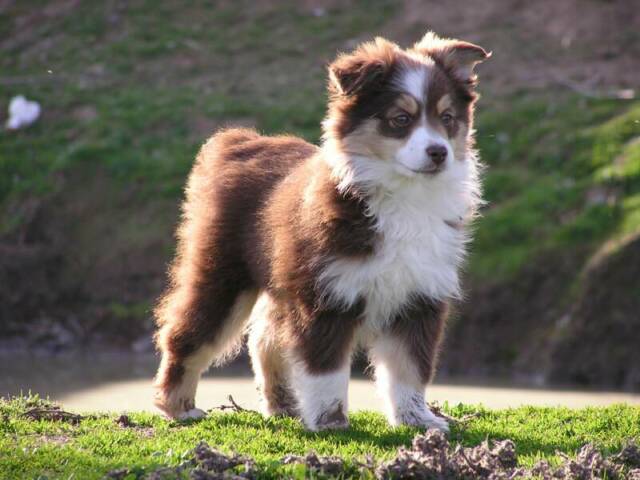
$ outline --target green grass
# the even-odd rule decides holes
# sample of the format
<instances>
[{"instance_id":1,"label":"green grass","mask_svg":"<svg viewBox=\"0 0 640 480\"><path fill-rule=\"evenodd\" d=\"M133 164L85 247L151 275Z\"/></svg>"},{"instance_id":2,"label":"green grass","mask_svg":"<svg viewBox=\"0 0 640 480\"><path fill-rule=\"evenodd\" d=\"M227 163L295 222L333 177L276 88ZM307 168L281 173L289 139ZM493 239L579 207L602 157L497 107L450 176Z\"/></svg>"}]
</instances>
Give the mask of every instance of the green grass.
<instances>
[{"instance_id":1,"label":"green grass","mask_svg":"<svg viewBox=\"0 0 640 480\"><path fill-rule=\"evenodd\" d=\"M608 99L589 99L557 94L552 98L529 95L515 99L506 109L481 109L478 121L478 144L484 161L489 166L485 178L485 189L488 205L479 223L469 272L476 278L505 281L519 273L523 266L535 262L538 256L553 251L592 252L605 241L640 232L638 204L634 199L640 191L640 103Z\"/></svg>"},{"instance_id":2,"label":"green grass","mask_svg":"<svg viewBox=\"0 0 640 480\"><path fill-rule=\"evenodd\" d=\"M304 454L312 450L321 455L338 455L349 461L353 459L362 460L371 453L378 461L391 458L400 446L409 444L420 429L406 427L390 428L379 413L360 412L350 415L351 427L348 431L315 433L306 432L297 420L265 418L253 412L231 413L212 413L204 420L187 424L179 424L148 413L130 414L134 427L122 427L116 424L114 414L87 415L78 425L55 421L25 419L23 415L30 408L47 404L36 397L0 401L0 478L100 478L110 470L125 466L140 475L160 467L178 465L201 440L227 453L234 452L254 457L263 478L271 478L284 473L295 473L297 467L279 465L278 461L287 454ZM618 450L629 440L640 438L640 408L622 405L574 410L563 408L541 408L527 407L503 410L490 410L480 407L458 405L444 409L454 417L475 414L464 426L454 426L450 438L470 447L488 439L511 439L515 442L520 464L529 467L542 458L554 463L559 461L558 453L574 455L582 445L591 441L606 454Z\"/></svg>"}]
</instances>

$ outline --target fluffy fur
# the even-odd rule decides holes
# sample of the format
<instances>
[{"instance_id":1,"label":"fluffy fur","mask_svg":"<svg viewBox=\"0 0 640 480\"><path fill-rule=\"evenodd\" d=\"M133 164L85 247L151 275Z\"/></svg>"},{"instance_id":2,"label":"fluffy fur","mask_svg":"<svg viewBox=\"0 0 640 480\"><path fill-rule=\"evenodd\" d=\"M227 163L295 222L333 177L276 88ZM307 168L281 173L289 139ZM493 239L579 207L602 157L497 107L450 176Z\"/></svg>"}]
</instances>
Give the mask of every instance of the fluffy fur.
<instances>
[{"instance_id":1,"label":"fluffy fur","mask_svg":"<svg viewBox=\"0 0 640 480\"><path fill-rule=\"evenodd\" d=\"M188 418L203 415L193 404L199 375L213 362L219 363L236 351L245 330L249 330L249 348L265 413L300 416L310 430L347 427L347 393L351 353L357 345L368 350L390 423L447 427L425 407L424 391L433 374L449 302L461 296L458 273L469 237L466 225L480 202L478 163L472 141L475 76L472 67L489 56L481 47L456 40L444 40L430 33L408 50L380 38L336 59L329 67L329 107L320 148L293 137L264 137L251 130L235 129L218 132L202 148L189 178L170 285L157 310L157 344L163 355L156 381L156 404L171 417Z\"/></svg>"}]
</instances>

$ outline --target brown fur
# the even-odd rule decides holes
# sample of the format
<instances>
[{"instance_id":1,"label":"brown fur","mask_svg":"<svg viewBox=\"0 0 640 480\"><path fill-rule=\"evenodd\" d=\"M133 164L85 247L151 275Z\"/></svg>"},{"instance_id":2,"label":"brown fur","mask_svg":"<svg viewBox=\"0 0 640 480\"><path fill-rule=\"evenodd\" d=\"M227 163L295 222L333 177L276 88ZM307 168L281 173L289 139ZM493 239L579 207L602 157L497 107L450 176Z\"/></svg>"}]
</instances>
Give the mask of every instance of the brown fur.
<instances>
[{"instance_id":1,"label":"brown fur","mask_svg":"<svg viewBox=\"0 0 640 480\"><path fill-rule=\"evenodd\" d=\"M435 368L438 354L449 309L448 303L441 301L437 302L423 297L416 300L397 316L391 328L391 334L401 340L408 352L412 357L417 368L422 382L426 384L431 381Z\"/></svg>"}]
</instances>

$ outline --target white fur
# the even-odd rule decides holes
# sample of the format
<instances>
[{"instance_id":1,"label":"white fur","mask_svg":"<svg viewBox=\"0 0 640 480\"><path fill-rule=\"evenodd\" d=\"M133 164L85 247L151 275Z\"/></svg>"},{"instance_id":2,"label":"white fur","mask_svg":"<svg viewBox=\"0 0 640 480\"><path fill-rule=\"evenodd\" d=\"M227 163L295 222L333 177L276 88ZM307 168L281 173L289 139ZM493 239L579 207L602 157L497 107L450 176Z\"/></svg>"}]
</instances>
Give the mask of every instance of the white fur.
<instances>
[{"instance_id":1,"label":"white fur","mask_svg":"<svg viewBox=\"0 0 640 480\"><path fill-rule=\"evenodd\" d=\"M242 334L246 323L256 302L258 294L257 290L248 290L240 294L236 300L227 319L223 323L223 327L218 334L214 343L203 346L191 357L185 360L184 365L186 369L200 369L199 374L207 369L214 361L216 365L221 365L231 358L235 357L242 345Z\"/></svg>"},{"instance_id":2,"label":"white fur","mask_svg":"<svg viewBox=\"0 0 640 480\"><path fill-rule=\"evenodd\" d=\"M391 425L410 424L436 428L447 431L449 426L446 421L434 415L426 405L424 396L425 386L420 379L417 369L410 356L406 353L404 345L398 340L387 336L380 336L371 342L370 349L371 360L375 368L376 384L378 393L382 398L388 420Z\"/></svg>"},{"instance_id":3,"label":"white fur","mask_svg":"<svg viewBox=\"0 0 640 480\"><path fill-rule=\"evenodd\" d=\"M311 430L316 431L324 427L316 422L322 414L335 409L337 404L341 404L343 412L346 416L348 409L348 385L350 373L350 365L348 361L337 370L326 374L312 374L308 372L302 361L296 361L292 373L292 384L299 403L300 414L305 425Z\"/></svg>"},{"instance_id":4,"label":"white fur","mask_svg":"<svg viewBox=\"0 0 640 480\"><path fill-rule=\"evenodd\" d=\"M248 324L248 341L247 343L255 378L255 382L259 392L261 392L260 401L261 410L264 415L269 415L272 413L264 395L265 384L267 380L265 377L265 370L262 359L265 351L271 349L270 343L271 338L268 334L268 317L270 309L270 300L269 295L263 292L258 297L251 314Z\"/></svg>"},{"instance_id":5,"label":"white fur","mask_svg":"<svg viewBox=\"0 0 640 480\"><path fill-rule=\"evenodd\" d=\"M278 341L277 335L270 320L274 314L275 305L270 295L263 291L259 296L249 319L248 338L248 347L255 376L256 385L260 394L260 400L261 410L264 415L276 415L292 413L282 409L282 405L274 403L274 390L280 390L285 386L289 385L290 368L281 346Z\"/></svg>"},{"instance_id":6,"label":"white fur","mask_svg":"<svg viewBox=\"0 0 640 480\"><path fill-rule=\"evenodd\" d=\"M427 148L431 146L441 145L447 147L447 158L444 164L445 168L449 167L452 162L453 154L453 150L449 141L437 132L428 126L425 118L423 117L419 125L413 131L405 143L396 153L394 159L400 166L398 173L407 175L413 177L415 173L420 173L419 171L428 167L431 161L427 153Z\"/></svg>"},{"instance_id":7,"label":"white fur","mask_svg":"<svg viewBox=\"0 0 640 480\"><path fill-rule=\"evenodd\" d=\"M399 86L418 100L423 99L427 87L428 79L428 70L424 68L410 68L400 78Z\"/></svg>"},{"instance_id":8,"label":"white fur","mask_svg":"<svg viewBox=\"0 0 640 480\"><path fill-rule=\"evenodd\" d=\"M200 419L205 417L206 416L206 412L198 408L194 408L182 413L178 416L178 420L185 421L185 420L196 419Z\"/></svg>"},{"instance_id":9,"label":"white fur","mask_svg":"<svg viewBox=\"0 0 640 480\"><path fill-rule=\"evenodd\" d=\"M475 157L471 154L464 160L448 159L446 169L435 175L416 174L411 177L397 172L395 162L347 155L339 151L329 141L324 144L325 156L332 166L334 176L338 177L338 188L346 190L356 185L367 190L369 195L368 213L376 219L375 228L380 236L373 255L364 259L336 258L326 266L318 281L327 300L349 307L355 304L359 298L366 298L366 320L368 324L381 328L417 295L425 295L437 300L457 298L461 295L458 270L464 258L468 236L463 229L452 228L447 222L459 223L473 213L480 200L478 176Z\"/></svg>"}]
</instances>

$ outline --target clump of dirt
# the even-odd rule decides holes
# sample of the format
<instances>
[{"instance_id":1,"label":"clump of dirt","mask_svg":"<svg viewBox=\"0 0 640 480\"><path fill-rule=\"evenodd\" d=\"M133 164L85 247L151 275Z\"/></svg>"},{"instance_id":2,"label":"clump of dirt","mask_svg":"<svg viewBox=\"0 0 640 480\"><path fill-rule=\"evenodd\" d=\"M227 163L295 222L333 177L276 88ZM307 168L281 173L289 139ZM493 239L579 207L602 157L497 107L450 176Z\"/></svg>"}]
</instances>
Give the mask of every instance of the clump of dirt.
<instances>
[{"instance_id":1,"label":"clump of dirt","mask_svg":"<svg viewBox=\"0 0 640 480\"><path fill-rule=\"evenodd\" d=\"M331 476L337 476L341 473L343 473L345 468L344 462L345 461L338 457L320 457L314 452L309 452L306 456L289 455L285 456L280 462L284 464L302 464L306 466L309 471Z\"/></svg>"},{"instance_id":2,"label":"clump of dirt","mask_svg":"<svg viewBox=\"0 0 640 480\"><path fill-rule=\"evenodd\" d=\"M563 463L557 467L552 467L547 461L539 461L531 470L518 466L515 443L510 440L495 441L491 443L487 441L474 447L451 446L444 434L436 430L429 430L423 435L416 436L410 449L400 448L397 457L380 465L375 472L377 478L382 479L407 478L418 479L489 479L494 480L533 477L547 479L557 478L564 479L594 480L599 478L620 479L631 479L640 478L640 470L636 468L638 464L638 447L631 442L619 454L606 458L591 443L582 447L575 459L563 455Z\"/></svg>"},{"instance_id":3,"label":"clump of dirt","mask_svg":"<svg viewBox=\"0 0 640 480\"><path fill-rule=\"evenodd\" d=\"M640 468L640 450L635 442L631 442L622 449L620 453L615 456L616 460L620 463L636 468Z\"/></svg>"},{"instance_id":4,"label":"clump of dirt","mask_svg":"<svg viewBox=\"0 0 640 480\"><path fill-rule=\"evenodd\" d=\"M122 414L115 421L115 423L119 426L123 428L130 428L134 426L135 426L135 424L130 418L128 415Z\"/></svg>"},{"instance_id":5,"label":"clump of dirt","mask_svg":"<svg viewBox=\"0 0 640 480\"><path fill-rule=\"evenodd\" d=\"M217 480L254 479L257 473L254 460L236 454L228 455L210 447L206 442L201 442L194 449L191 456L177 466L159 468L140 477L139 473L127 468L121 468L110 471L105 475L104 479L118 480L126 478L131 474L136 474L136 478L143 478L147 480L163 480L177 478L186 478L185 473L188 473L188 478L195 480ZM243 469L237 469L240 465Z\"/></svg>"},{"instance_id":6,"label":"clump of dirt","mask_svg":"<svg viewBox=\"0 0 640 480\"><path fill-rule=\"evenodd\" d=\"M472 448L465 448L458 445L452 449L444 434L436 430L430 430L423 435L415 436L411 449L401 448L396 458L379 466L376 472L376 476L381 479L402 478L438 479L443 478L451 479L478 478L513 478L513 474L519 474L520 470L516 470L517 458L515 451L515 445L511 440L497 441L491 445L487 442Z\"/></svg>"},{"instance_id":7,"label":"clump of dirt","mask_svg":"<svg viewBox=\"0 0 640 480\"><path fill-rule=\"evenodd\" d=\"M76 426L84 418L82 415L66 412L56 405L53 405L48 407L35 407L28 410L21 415L32 420L39 420L58 421L67 422Z\"/></svg>"},{"instance_id":8,"label":"clump of dirt","mask_svg":"<svg viewBox=\"0 0 640 480\"><path fill-rule=\"evenodd\" d=\"M613 479L640 479L640 469L634 468L634 463L628 463L622 460L621 454L615 456L610 459L604 458L602 454L591 444L587 444L581 448L575 460L563 455L564 461L562 465L556 468L551 467L546 461L539 462L530 470L530 475L546 479L554 478L587 480L604 478ZM622 451L631 450L637 455L637 447L634 445L629 445Z\"/></svg>"},{"instance_id":9,"label":"clump of dirt","mask_svg":"<svg viewBox=\"0 0 640 480\"><path fill-rule=\"evenodd\" d=\"M255 474L255 463L252 459L234 454L229 456L208 446L206 442L202 442L194 449L194 460L197 466L195 470L192 472L191 477L195 479L203 479L223 478L219 476L239 466L243 466L243 471L237 474L232 475L232 477L241 478L254 478ZM225 478L230 478L226 475Z\"/></svg>"}]
</instances>

